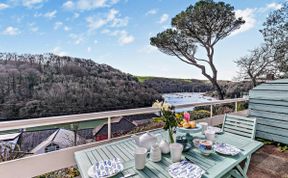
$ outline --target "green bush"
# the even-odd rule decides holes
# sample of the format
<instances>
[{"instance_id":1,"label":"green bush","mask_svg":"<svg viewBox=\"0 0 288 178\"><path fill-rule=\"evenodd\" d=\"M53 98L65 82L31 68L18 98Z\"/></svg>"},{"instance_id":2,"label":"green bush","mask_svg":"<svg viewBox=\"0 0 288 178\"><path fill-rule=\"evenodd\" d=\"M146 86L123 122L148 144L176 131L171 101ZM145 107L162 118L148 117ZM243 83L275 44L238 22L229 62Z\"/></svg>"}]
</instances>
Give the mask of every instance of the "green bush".
<instances>
[{"instance_id":1,"label":"green bush","mask_svg":"<svg viewBox=\"0 0 288 178\"><path fill-rule=\"evenodd\" d=\"M34 177L35 178L74 178L80 176L80 173L76 167L69 167L71 168L66 168L59 170L53 172L47 173L46 174Z\"/></svg>"},{"instance_id":2,"label":"green bush","mask_svg":"<svg viewBox=\"0 0 288 178\"><path fill-rule=\"evenodd\" d=\"M208 117L210 117L210 112L206 110L196 110L189 112L190 114L190 119L192 120L196 120Z\"/></svg>"},{"instance_id":3,"label":"green bush","mask_svg":"<svg viewBox=\"0 0 288 178\"><path fill-rule=\"evenodd\" d=\"M214 105L213 108L213 115L217 115L221 114L230 113L235 111L235 103L226 103L228 104ZM248 109L248 103L246 102L238 102L237 107L237 111L240 111ZM210 106L199 106L194 108L194 111L205 110L209 112L210 112Z\"/></svg>"}]
</instances>

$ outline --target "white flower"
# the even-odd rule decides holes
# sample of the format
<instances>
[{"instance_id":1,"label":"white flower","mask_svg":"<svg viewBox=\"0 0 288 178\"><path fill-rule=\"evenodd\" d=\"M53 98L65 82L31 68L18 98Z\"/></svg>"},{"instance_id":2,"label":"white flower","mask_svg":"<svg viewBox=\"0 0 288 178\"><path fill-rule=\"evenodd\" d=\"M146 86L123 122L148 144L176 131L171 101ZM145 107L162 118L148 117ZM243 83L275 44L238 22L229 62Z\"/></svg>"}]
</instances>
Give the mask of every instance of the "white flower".
<instances>
[{"instance_id":1,"label":"white flower","mask_svg":"<svg viewBox=\"0 0 288 178\"><path fill-rule=\"evenodd\" d=\"M164 102L160 102L157 100L153 103L152 107L155 108L157 108L167 111L171 110L171 105L168 103Z\"/></svg>"},{"instance_id":2,"label":"white flower","mask_svg":"<svg viewBox=\"0 0 288 178\"><path fill-rule=\"evenodd\" d=\"M154 102L152 106L153 108L157 108L161 109L163 102L159 102L157 99L156 102Z\"/></svg>"},{"instance_id":3,"label":"white flower","mask_svg":"<svg viewBox=\"0 0 288 178\"><path fill-rule=\"evenodd\" d=\"M168 111L170 110L171 106L171 105L167 103L163 103L162 108L163 110Z\"/></svg>"}]
</instances>

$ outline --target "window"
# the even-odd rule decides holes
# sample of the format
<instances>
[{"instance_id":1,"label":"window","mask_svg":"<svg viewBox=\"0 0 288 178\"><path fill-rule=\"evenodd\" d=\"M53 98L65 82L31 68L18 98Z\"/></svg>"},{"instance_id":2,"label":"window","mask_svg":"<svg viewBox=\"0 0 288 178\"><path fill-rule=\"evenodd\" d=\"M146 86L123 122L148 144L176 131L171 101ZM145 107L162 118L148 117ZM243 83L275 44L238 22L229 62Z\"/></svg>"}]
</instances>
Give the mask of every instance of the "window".
<instances>
[{"instance_id":1,"label":"window","mask_svg":"<svg viewBox=\"0 0 288 178\"><path fill-rule=\"evenodd\" d=\"M45 149L46 154L48 152L49 152L57 150L59 150L59 145L54 143L52 143L48 145Z\"/></svg>"}]
</instances>

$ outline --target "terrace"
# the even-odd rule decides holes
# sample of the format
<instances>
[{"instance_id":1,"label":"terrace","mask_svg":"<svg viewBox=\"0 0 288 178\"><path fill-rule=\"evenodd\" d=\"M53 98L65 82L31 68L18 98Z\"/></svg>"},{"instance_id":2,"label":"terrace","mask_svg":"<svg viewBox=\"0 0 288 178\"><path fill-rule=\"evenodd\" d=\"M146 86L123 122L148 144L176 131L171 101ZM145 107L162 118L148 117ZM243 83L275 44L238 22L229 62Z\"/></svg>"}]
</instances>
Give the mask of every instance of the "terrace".
<instances>
[{"instance_id":1,"label":"terrace","mask_svg":"<svg viewBox=\"0 0 288 178\"><path fill-rule=\"evenodd\" d=\"M128 116L146 114L157 113L161 111L157 108L148 107L146 108L142 108L92 113L72 115L23 120L17 121L1 122L0 131L11 131L19 129L24 129L28 130L37 127L44 128L48 126L62 127L58 125L69 124L91 121L101 121L108 125L107 139L88 143L67 148L47 153L35 155L31 155L18 159L0 163L0 167L1 177L17 178L21 177L25 178L38 176L46 173L73 166L77 166L75 157L75 153L90 148L95 149L102 145L106 145L130 138L129 134L113 137L112 129L113 120L124 116ZM235 103L235 110L232 114L234 115L247 116L248 113L253 116L258 113L275 114L275 112L262 111L257 107L267 105L267 97L271 99L271 96L260 95L258 94L266 90L270 92L269 86L273 85L273 82L269 84L263 85L251 91L249 100L245 98L240 98L189 104L175 106L176 109L189 108L199 106L210 106L210 117L205 119L197 120L197 122L204 121L211 125L216 126L223 123L224 115L219 115L213 116L213 108L218 105ZM265 146L253 155L250 167L248 173L248 177L276 177L280 175L283 177L287 176L287 172L284 168L288 161L287 153L281 153L272 146ZM276 128L278 135L273 139L273 130L270 135L260 130L256 131L256 136L267 136L267 135L274 140L282 141L288 137L283 136L279 136L280 128ZM238 103L249 101L249 113L247 110L241 111L237 111ZM282 93L286 91L278 86L285 83L286 81L275 82L279 93L279 89ZM163 129L154 129L151 131L158 132ZM279 106L274 106L273 106L271 110L275 107L278 112L279 110ZM88 174L80 171L82 176ZM278 102L279 97L274 100L274 102ZM284 127L288 125L281 120L282 124L286 124ZM133 177L141 177L139 174ZM285 119L282 112L281 117ZM78 162L78 166L82 163ZM277 123L281 121L274 121ZM262 128L258 126L257 129ZM269 129L267 126L265 129ZM273 125L276 126L275 122Z\"/></svg>"}]
</instances>

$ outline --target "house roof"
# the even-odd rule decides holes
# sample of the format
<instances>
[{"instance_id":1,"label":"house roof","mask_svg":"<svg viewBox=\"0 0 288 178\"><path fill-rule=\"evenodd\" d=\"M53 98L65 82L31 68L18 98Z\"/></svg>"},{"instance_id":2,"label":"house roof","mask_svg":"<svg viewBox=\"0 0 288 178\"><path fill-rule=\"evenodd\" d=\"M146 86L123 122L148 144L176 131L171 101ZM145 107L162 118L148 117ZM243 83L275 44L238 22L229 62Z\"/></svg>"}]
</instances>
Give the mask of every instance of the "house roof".
<instances>
[{"instance_id":1,"label":"house roof","mask_svg":"<svg viewBox=\"0 0 288 178\"><path fill-rule=\"evenodd\" d=\"M112 133L123 132L131 131L134 128L140 124L146 123L150 121L153 117L157 117L157 115L155 114L142 114L138 115L126 116L115 118L113 118L111 122ZM107 122L106 122L102 124L93 129L93 135L103 134L107 134L108 126L107 127Z\"/></svg>"},{"instance_id":2,"label":"house roof","mask_svg":"<svg viewBox=\"0 0 288 178\"><path fill-rule=\"evenodd\" d=\"M31 151L32 153L36 153L40 151L39 150L43 149L43 148L52 143L58 144L60 148L65 148L73 145L74 143L74 132L69 130L63 129L57 129L56 131L52 133L49 137L38 145L33 149ZM81 144L85 143L85 139L77 135L77 144Z\"/></svg>"},{"instance_id":3,"label":"house roof","mask_svg":"<svg viewBox=\"0 0 288 178\"><path fill-rule=\"evenodd\" d=\"M4 141L13 140L17 137L20 137L18 136L22 133L14 133L10 134L6 134L0 135L0 141Z\"/></svg>"},{"instance_id":4,"label":"house roof","mask_svg":"<svg viewBox=\"0 0 288 178\"><path fill-rule=\"evenodd\" d=\"M6 134L0 135L0 153L3 153L3 150L7 149L6 145L7 147L9 144L9 149L10 149L14 150L16 145L18 144L19 138L19 137L21 133L14 133L12 134Z\"/></svg>"},{"instance_id":5,"label":"house roof","mask_svg":"<svg viewBox=\"0 0 288 178\"><path fill-rule=\"evenodd\" d=\"M93 135L96 135L106 124L107 126L107 121L105 122L104 123L99 125L93 129ZM119 117L111 119L111 123L114 124L112 123L116 123L120 122L123 117Z\"/></svg>"}]
</instances>

